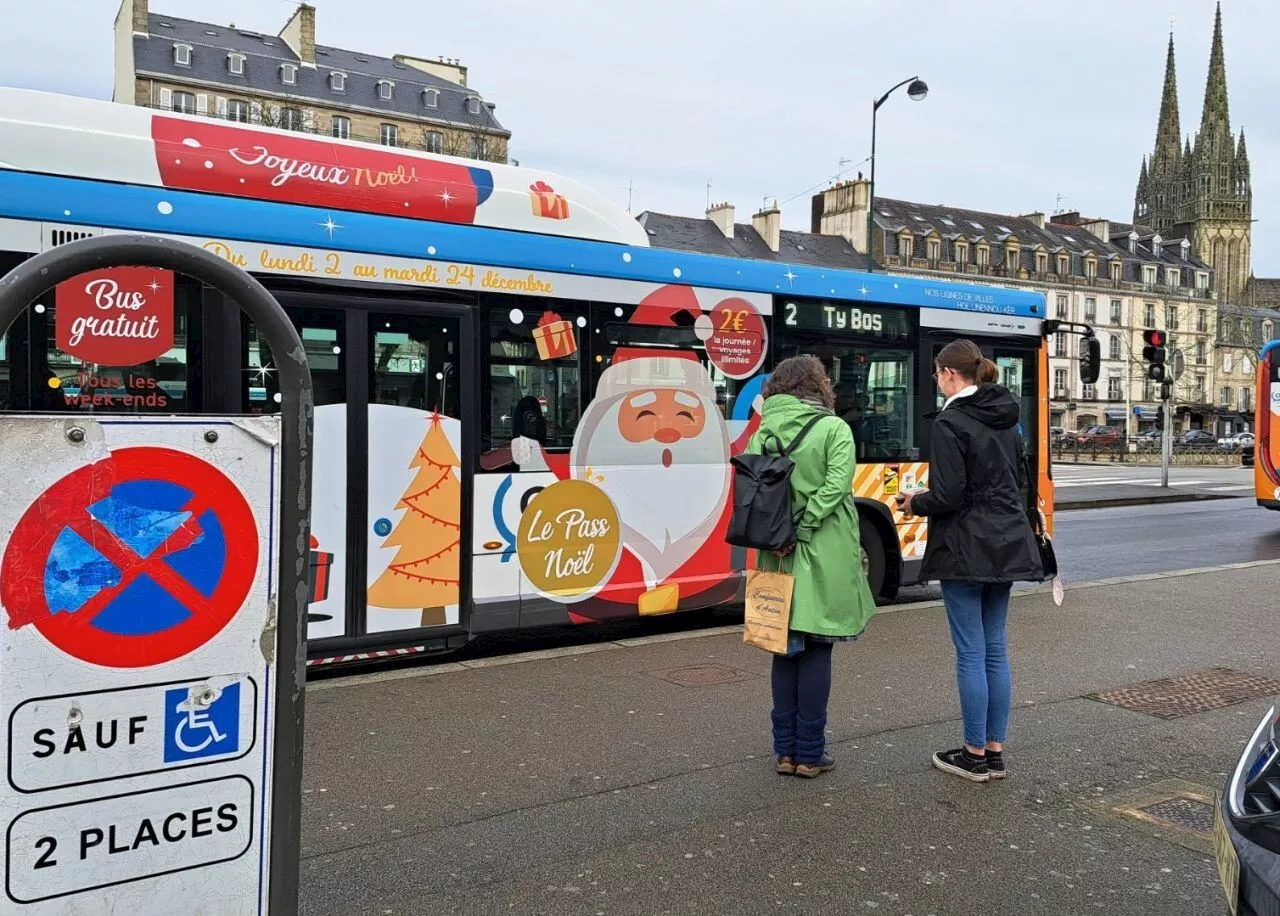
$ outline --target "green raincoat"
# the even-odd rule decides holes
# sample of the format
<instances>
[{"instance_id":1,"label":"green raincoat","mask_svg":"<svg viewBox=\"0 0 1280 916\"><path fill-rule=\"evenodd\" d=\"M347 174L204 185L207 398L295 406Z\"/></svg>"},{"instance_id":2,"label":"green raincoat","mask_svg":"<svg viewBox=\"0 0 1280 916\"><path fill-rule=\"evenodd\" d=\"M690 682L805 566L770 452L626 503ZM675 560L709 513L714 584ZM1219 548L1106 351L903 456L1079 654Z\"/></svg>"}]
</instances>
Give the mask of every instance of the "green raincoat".
<instances>
[{"instance_id":1,"label":"green raincoat","mask_svg":"<svg viewBox=\"0 0 1280 916\"><path fill-rule=\"evenodd\" d=\"M793 516L798 517L796 549L785 558L764 550L757 553L757 568L794 574L791 626L792 631L830 637L851 637L860 634L876 610L861 563L859 522L852 491L856 463L854 440L848 424L824 408L781 393L765 399L761 425L746 447L749 454L761 454L765 439L775 435L788 447L807 422L818 413L832 417L818 422L790 456L795 466L791 481Z\"/></svg>"}]
</instances>

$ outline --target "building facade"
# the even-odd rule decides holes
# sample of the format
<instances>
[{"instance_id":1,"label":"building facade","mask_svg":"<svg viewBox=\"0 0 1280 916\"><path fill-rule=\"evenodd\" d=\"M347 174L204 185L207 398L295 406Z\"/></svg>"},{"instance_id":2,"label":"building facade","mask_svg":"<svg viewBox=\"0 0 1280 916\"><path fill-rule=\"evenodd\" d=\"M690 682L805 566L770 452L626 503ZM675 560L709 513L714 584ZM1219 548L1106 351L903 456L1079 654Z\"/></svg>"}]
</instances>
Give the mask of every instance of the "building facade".
<instances>
[{"instance_id":1,"label":"building facade","mask_svg":"<svg viewBox=\"0 0 1280 916\"><path fill-rule=\"evenodd\" d=\"M1211 395L1214 389L1214 336L1217 324L1213 269L1194 255L1187 239L1168 241L1150 228L1081 217L1078 213L1010 215L876 198L872 223L872 248L875 261L886 271L937 277L954 277L1039 291L1046 296L1048 317L1093 325L1102 345L1102 370L1097 384L1085 386L1079 378L1079 335L1063 331L1051 337L1049 370L1051 425L1072 429L1111 424L1134 436L1154 425L1158 416L1158 386L1145 379L1143 333L1148 329L1167 330L1187 365L1177 384L1178 429L1216 428L1218 419ZM812 229L821 234L844 234L857 248L865 245L869 183L861 178L831 187L813 198Z\"/></svg>"},{"instance_id":2,"label":"building facade","mask_svg":"<svg viewBox=\"0 0 1280 916\"><path fill-rule=\"evenodd\" d=\"M113 98L116 102L398 147L495 162L508 162L510 133L496 119L495 106L468 85L467 69L455 60L429 60L401 54L389 58L317 44L315 7L302 3L277 35L150 13L148 0L124 0L115 23L115 82Z\"/></svg>"}]
</instances>

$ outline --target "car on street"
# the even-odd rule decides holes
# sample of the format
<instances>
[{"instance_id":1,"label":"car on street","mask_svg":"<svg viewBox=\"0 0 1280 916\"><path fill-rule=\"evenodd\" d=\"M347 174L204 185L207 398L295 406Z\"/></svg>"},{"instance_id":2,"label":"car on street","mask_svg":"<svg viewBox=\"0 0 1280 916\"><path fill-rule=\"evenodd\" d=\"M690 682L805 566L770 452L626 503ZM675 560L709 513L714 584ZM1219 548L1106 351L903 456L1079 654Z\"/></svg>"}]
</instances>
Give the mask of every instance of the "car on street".
<instances>
[{"instance_id":1,"label":"car on street","mask_svg":"<svg viewBox=\"0 0 1280 916\"><path fill-rule=\"evenodd\" d=\"M1075 443L1078 437L1077 431L1066 429L1062 427L1055 426L1050 428L1051 445L1054 447L1063 447L1070 446Z\"/></svg>"},{"instance_id":2,"label":"car on street","mask_svg":"<svg viewBox=\"0 0 1280 916\"><path fill-rule=\"evenodd\" d=\"M1160 429L1149 429L1134 437L1133 442L1136 450L1140 452L1152 452L1161 451L1162 447L1163 431Z\"/></svg>"},{"instance_id":3,"label":"car on street","mask_svg":"<svg viewBox=\"0 0 1280 916\"><path fill-rule=\"evenodd\" d=\"M1255 445L1252 441L1241 448L1241 464L1245 467L1253 467L1255 459Z\"/></svg>"},{"instance_id":4,"label":"car on street","mask_svg":"<svg viewBox=\"0 0 1280 916\"><path fill-rule=\"evenodd\" d=\"M1218 439L1218 448L1228 451L1237 451L1245 446L1254 444L1254 435L1249 432L1243 432L1231 436L1223 437Z\"/></svg>"},{"instance_id":5,"label":"car on street","mask_svg":"<svg viewBox=\"0 0 1280 916\"><path fill-rule=\"evenodd\" d=\"M1280 912L1280 754L1277 743L1277 707L1273 705L1258 725L1227 781L1223 797L1215 809L1214 842L1221 882L1237 916L1255 916Z\"/></svg>"},{"instance_id":6,"label":"car on street","mask_svg":"<svg viewBox=\"0 0 1280 916\"><path fill-rule=\"evenodd\" d=\"M1217 439L1212 432L1202 429L1191 429L1177 438L1174 442L1181 446L1197 450L1201 450L1217 444Z\"/></svg>"},{"instance_id":7,"label":"car on street","mask_svg":"<svg viewBox=\"0 0 1280 916\"><path fill-rule=\"evenodd\" d=\"M1118 427L1108 426L1093 426L1078 434L1079 446L1091 448L1109 446L1114 447L1124 439L1124 433Z\"/></svg>"}]
</instances>

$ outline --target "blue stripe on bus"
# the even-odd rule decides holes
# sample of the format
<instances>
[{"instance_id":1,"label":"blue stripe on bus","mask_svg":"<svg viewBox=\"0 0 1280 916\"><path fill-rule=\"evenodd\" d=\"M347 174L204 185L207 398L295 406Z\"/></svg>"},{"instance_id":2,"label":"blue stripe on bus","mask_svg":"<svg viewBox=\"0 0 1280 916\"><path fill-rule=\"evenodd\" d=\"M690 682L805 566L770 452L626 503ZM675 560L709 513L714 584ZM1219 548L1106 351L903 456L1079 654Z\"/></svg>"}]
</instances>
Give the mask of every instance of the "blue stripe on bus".
<instances>
[{"instance_id":1,"label":"blue stripe on bus","mask_svg":"<svg viewBox=\"0 0 1280 916\"><path fill-rule=\"evenodd\" d=\"M761 293L838 299L1044 318L1046 297L1040 293L990 286L715 256L480 227L455 225L106 182L35 174L0 169L0 217L108 228L463 263L656 283L669 283ZM327 224L332 216L340 224L331 239Z\"/></svg>"},{"instance_id":2,"label":"blue stripe on bus","mask_svg":"<svg viewBox=\"0 0 1280 916\"><path fill-rule=\"evenodd\" d=\"M1260 354L1260 358L1264 358L1273 351L1280 350L1280 339L1270 341L1262 347Z\"/></svg>"}]
</instances>

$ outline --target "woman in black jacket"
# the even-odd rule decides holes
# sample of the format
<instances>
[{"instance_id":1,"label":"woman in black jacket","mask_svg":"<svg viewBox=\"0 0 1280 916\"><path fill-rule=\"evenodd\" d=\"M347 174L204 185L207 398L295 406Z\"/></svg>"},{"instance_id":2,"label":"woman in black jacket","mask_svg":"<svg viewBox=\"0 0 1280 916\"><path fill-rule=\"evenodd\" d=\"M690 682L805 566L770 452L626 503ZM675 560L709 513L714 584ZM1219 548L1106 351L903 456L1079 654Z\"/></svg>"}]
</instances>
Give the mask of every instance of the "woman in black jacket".
<instances>
[{"instance_id":1,"label":"woman in black jacket","mask_svg":"<svg viewBox=\"0 0 1280 916\"><path fill-rule=\"evenodd\" d=\"M1011 672L1007 651L1006 624L1012 582L1044 579L1038 549L1026 511L1023 441L1018 429L1020 405L1008 390L996 384L997 368L971 340L957 340L943 347L935 361L935 379L946 401L933 423L929 472L931 489L898 497L907 513L930 518L921 580L939 579L956 653L957 682L964 727L964 747L933 754L933 765L943 771L979 782L1006 777L1003 749L1011 706Z\"/></svg>"}]
</instances>

